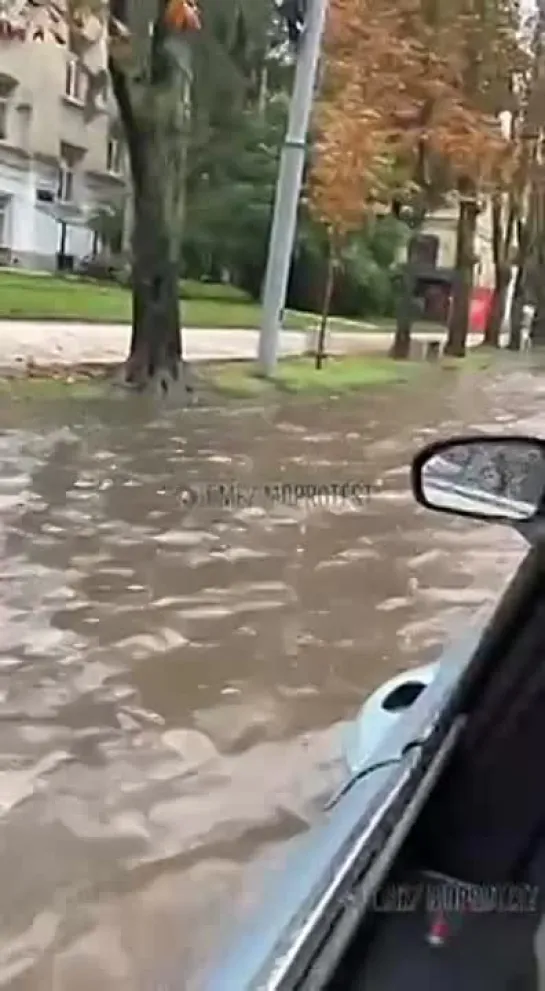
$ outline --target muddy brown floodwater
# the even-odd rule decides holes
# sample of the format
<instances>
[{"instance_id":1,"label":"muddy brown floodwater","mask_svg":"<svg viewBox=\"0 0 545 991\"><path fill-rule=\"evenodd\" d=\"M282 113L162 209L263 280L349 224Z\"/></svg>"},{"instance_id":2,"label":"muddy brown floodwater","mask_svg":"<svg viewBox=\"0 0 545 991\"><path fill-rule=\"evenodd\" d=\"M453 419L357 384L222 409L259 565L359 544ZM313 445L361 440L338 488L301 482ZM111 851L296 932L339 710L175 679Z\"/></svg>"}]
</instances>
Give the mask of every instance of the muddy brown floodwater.
<instances>
[{"instance_id":1,"label":"muddy brown floodwater","mask_svg":"<svg viewBox=\"0 0 545 991\"><path fill-rule=\"evenodd\" d=\"M312 404L167 412L152 421L145 406L122 401L15 403L0 408L0 622L0 986L23 991L128 991L158 987L167 972L172 990L197 986L200 971L256 886L264 868L283 856L289 840L307 829L341 775L342 730L367 693L389 674L433 656L449 633L459 631L476 606L494 597L522 554L522 540L508 531L416 511L409 494L407 466L412 451L439 432L444 435L466 426L540 429L545 382L540 374L521 368L487 378L446 373L438 387ZM378 486L367 504L287 507L220 508L183 505L183 488L228 480L246 486L277 482L362 482Z\"/></svg>"}]
</instances>

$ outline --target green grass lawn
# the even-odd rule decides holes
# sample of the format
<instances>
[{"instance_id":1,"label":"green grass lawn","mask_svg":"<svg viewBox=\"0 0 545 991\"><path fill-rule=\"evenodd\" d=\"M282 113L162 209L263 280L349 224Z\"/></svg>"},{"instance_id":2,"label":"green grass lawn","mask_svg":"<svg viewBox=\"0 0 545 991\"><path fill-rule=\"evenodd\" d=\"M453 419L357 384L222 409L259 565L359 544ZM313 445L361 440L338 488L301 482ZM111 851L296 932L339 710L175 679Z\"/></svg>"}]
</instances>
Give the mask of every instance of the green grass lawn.
<instances>
[{"instance_id":1,"label":"green grass lawn","mask_svg":"<svg viewBox=\"0 0 545 991\"><path fill-rule=\"evenodd\" d=\"M131 295L129 290L121 286L67 275L61 276L13 270L0 270L0 319L53 320L104 323L129 323L131 319ZM259 328L261 316L261 306L250 299L246 293L234 286L200 283L194 280L181 280L180 285L180 308L183 325L190 327ZM393 321L383 318L357 321L332 316L329 321L330 331L353 332L393 331ZM321 318L316 314L287 311L284 323L287 328L303 330L319 324ZM435 325L415 325L415 329L435 330Z\"/></svg>"},{"instance_id":2,"label":"green grass lawn","mask_svg":"<svg viewBox=\"0 0 545 991\"><path fill-rule=\"evenodd\" d=\"M131 293L118 285L100 283L68 276L61 277L10 271L0 272L0 319L59 320L105 323L123 323L131 321ZM181 283L181 295L199 294L199 298L184 298L179 302L184 326L198 327L255 328L260 324L260 306L244 297L244 293L225 287L201 285L194 283ZM312 319L303 314L287 313L286 326L304 329Z\"/></svg>"},{"instance_id":3,"label":"green grass lawn","mask_svg":"<svg viewBox=\"0 0 545 991\"><path fill-rule=\"evenodd\" d=\"M131 319L131 295L129 290L121 286L67 275L61 276L13 270L0 270L0 319L10 319L76 321L95 323L129 323ZM182 280L180 284L180 309L183 325L189 327L230 328L251 329L260 327L261 311L260 305L251 300L244 291L233 286L202 283L192 280ZM391 332L396 328L393 320L380 317L360 321L332 316L329 321L329 331L347 333ZM304 329L319 325L320 317L315 314L287 311L284 322L287 329ZM416 321L414 331L441 332L445 329L437 324Z\"/></svg>"},{"instance_id":4,"label":"green grass lawn","mask_svg":"<svg viewBox=\"0 0 545 991\"><path fill-rule=\"evenodd\" d=\"M392 384L409 381L426 366L417 362L396 362L388 358L352 356L328 359L321 370L316 370L312 358L291 358L281 360L274 378L265 379L257 374L256 367L252 362L233 362L209 365L204 372L204 381L223 394L249 398L277 391L295 394L338 394L380 385Z\"/></svg>"}]
</instances>

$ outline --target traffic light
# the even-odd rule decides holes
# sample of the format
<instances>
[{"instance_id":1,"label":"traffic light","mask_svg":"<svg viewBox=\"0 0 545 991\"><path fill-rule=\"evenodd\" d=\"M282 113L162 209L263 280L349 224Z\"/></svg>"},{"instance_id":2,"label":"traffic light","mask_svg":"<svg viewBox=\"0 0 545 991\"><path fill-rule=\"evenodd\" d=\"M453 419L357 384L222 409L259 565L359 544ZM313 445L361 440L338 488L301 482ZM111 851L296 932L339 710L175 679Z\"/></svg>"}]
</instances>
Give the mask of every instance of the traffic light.
<instances>
[{"instance_id":1,"label":"traffic light","mask_svg":"<svg viewBox=\"0 0 545 991\"><path fill-rule=\"evenodd\" d=\"M287 27L289 41L292 45L297 46L304 30L308 0L283 0L279 9Z\"/></svg>"}]
</instances>

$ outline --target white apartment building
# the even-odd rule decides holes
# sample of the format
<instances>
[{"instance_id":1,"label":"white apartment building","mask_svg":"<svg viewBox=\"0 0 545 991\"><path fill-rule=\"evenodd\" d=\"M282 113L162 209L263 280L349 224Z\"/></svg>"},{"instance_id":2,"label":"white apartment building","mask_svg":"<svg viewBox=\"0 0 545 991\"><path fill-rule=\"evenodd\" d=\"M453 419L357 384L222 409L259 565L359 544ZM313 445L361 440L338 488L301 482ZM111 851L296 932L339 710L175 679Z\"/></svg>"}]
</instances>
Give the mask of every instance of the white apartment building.
<instances>
[{"instance_id":1,"label":"white apartment building","mask_svg":"<svg viewBox=\"0 0 545 991\"><path fill-rule=\"evenodd\" d=\"M84 113L87 77L68 49L46 34L42 41L29 37L29 33L8 37L0 22L0 263L42 270L55 270L60 255L67 256L68 265L91 253L96 245L96 236L88 224L97 212L123 203L126 191L123 169L123 150L113 115L107 111L86 122Z\"/></svg>"},{"instance_id":2,"label":"white apartment building","mask_svg":"<svg viewBox=\"0 0 545 991\"><path fill-rule=\"evenodd\" d=\"M455 197L453 203L446 203L444 207L429 215L423 226L422 233L437 237L438 242L438 250L437 265L442 268L455 268L458 216L458 207ZM477 219L474 248L476 261L474 273L474 282L475 286L490 287L494 285L494 265L492 235L491 203L487 200Z\"/></svg>"},{"instance_id":3,"label":"white apartment building","mask_svg":"<svg viewBox=\"0 0 545 991\"><path fill-rule=\"evenodd\" d=\"M456 195L451 195L441 207L428 215L419 233L434 242L434 247L429 249L434 257L434 265L445 271L454 270L456 262L457 230L459 209ZM474 286L488 288L493 286L495 274L493 247L491 201L487 200L477 219L474 247L476 261L474 271ZM407 258L407 244L400 249L398 259L403 264Z\"/></svg>"}]
</instances>

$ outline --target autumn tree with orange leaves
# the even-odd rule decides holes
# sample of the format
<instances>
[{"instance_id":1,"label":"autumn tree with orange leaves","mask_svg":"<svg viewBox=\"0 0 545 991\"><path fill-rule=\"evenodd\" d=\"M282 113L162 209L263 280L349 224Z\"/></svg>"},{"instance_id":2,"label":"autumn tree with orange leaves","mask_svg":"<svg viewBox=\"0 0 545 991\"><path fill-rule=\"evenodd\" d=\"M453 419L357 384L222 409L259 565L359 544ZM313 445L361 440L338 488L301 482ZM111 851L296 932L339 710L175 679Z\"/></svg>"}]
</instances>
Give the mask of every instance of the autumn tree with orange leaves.
<instances>
[{"instance_id":1,"label":"autumn tree with orange leaves","mask_svg":"<svg viewBox=\"0 0 545 991\"><path fill-rule=\"evenodd\" d=\"M458 190L460 208L457 237L457 265L447 351L452 354L464 354L474 263L473 247L481 193L489 186L498 170L503 174L509 167L510 149L500 132L496 115L507 99L509 74L516 51L514 28L516 13L508 0L453 1L448 6L436 0L399 0L394 4L379 0L332 0L326 42L326 70L322 96L315 119L317 137L309 196L314 212L331 231L353 227L378 199L409 203L417 227L440 191ZM401 299L393 356L406 357L409 353L414 275L406 265L404 292Z\"/></svg>"},{"instance_id":2,"label":"autumn tree with orange leaves","mask_svg":"<svg viewBox=\"0 0 545 991\"><path fill-rule=\"evenodd\" d=\"M389 147L389 136L379 115L374 111L362 106L355 88L348 88L345 115L340 116L330 104L325 103L321 109L321 133L314 150L316 160L309 189L308 205L312 216L326 227L328 242L328 260L316 354L316 367L321 368L324 352L327 321L342 250L351 234L361 230L370 203L385 200L390 162Z\"/></svg>"},{"instance_id":3,"label":"autumn tree with orange leaves","mask_svg":"<svg viewBox=\"0 0 545 991\"><path fill-rule=\"evenodd\" d=\"M387 201L399 180L399 130L396 126L395 114L407 104L403 90L408 69L412 71L416 64L413 53L390 44L393 33L399 30L398 12L392 8L376 6L373 19L364 15L361 26L359 18L370 11L338 1L331 6L326 37L326 72L324 89L315 114L316 134L311 165L308 201L311 213L327 230L330 249L318 353L320 357L331 295L336 261L346 239L361 228L365 217L374 204ZM353 30L352 15L358 17L358 30Z\"/></svg>"}]
</instances>

